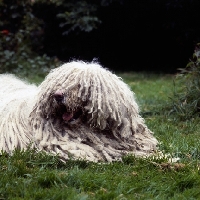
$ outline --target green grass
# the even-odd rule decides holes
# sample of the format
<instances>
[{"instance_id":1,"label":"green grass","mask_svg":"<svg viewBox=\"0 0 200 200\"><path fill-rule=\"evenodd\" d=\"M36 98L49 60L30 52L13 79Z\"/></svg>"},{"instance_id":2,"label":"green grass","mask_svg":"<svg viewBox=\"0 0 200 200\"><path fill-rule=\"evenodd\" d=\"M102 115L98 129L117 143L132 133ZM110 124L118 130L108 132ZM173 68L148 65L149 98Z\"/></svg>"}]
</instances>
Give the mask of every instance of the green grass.
<instances>
[{"instance_id":1,"label":"green grass","mask_svg":"<svg viewBox=\"0 0 200 200\"><path fill-rule=\"evenodd\" d=\"M130 156L123 157L123 162L106 163L98 164L81 160L76 161L70 160L66 163L62 163L56 156L51 156L44 153L37 153L33 150L29 150L24 152L16 151L11 157L4 153L0 158L0 199L10 199L14 200L25 199L31 200L52 199L89 200L112 200L159 199L157 200L168 199L180 200L187 199L200 199L200 164L199 160L200 156L200 127L199 118L195 118L187 121L181 121L177 119L175 115L168 115L169 112L167 104L169 97L173 91L173 76L169 75L163 75L131 73L127 74L119 74L130 86L134 92L141 109L141 114L145 119L148 126L154 133L155 137L160 141L160 149L164 152L180 157L179 163L167 163L166 159L141 159Z\"/></svg>"}]
</instances>

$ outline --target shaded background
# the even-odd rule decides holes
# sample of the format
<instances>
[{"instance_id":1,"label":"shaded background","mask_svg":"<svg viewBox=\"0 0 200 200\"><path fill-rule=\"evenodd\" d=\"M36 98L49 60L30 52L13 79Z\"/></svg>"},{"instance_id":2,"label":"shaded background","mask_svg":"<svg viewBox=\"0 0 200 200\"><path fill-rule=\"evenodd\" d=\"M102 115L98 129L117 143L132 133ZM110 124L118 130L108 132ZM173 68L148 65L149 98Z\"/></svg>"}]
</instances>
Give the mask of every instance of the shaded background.
<instances>
[{"instance_id":1,"label":"shaded background","mask_svg":"<svg viewBox=\"0 0 200 200\"><path fill-rule=\"evenodd\" d=\"M66 34L62 34L67 31L68 26L61 27L60 25L64 20L55 16L59 13L66 11L63 5L55 6L55 3L47 3L47 1L38 0L39 3L35 0L33 6L29 3L29 7L25 8L22 3L15 0L6 0L7 5L2 7L0 14L1 20L3 25L0 24L1 32L8 30L11 36L4 34L3 39L5 48L0 51L4 52L0 61L7 57L6 62L9 62L10 58L18 52L20 56L29 52L24 47L23 54L21 52L19 38L23 41L27 41L28 34L32 36L31 41L33 44L29 45L30 41L25 44L27 48L30 45L33 50L41 55L45 54L53 58L57 58L63 62L69 61L73 59L81 59L86 61L90 61L96 59L105 67L118 71L147 71L173 73L177 72L177 68L184 68L188 62L193 53L196 43L200 42L200 0L109 0L105 1L101 0L93 0L83 1L98 5L94 15L102 22L96 25L96 29L90 31L86 31L77 29ZM43 25L34 32L34 27L30 30L25 26L32 26L31 21L31 13L34 13L35 17L43 21ZM29 22L23 23L26 25L20 29L24 16L28 17L27 13L30 13L30 17ZM13 62L11 67L7 64L4 68L15 68L13 63L19 62L16 58ZM9 37L12 38L13 44L9 46ZM16 8L12 8L13 3L17 4ZM23 59L27 57L24 56L21 62L24 68ZM76 1L71 0L74 5ZM7 23L9 17L10 22ZM27 35L22 34L27 33Z\"/></svg>"},{"instance_id":2,"label":"shaded background","mask_svg":"<svg viewBox=\"0 0 200 200\"><path fill-rule=\"evenodd\" d=\"M200 41L200 1L190 0L169 1L165 0L130 0L121 2L112 2L109 6L99 7L97 15L102 22L97 29L89 33L83 33L77 34L72 32L67 36L62 36L61 31L58 27L58 23L52 19L50 24L46 24L45 32L44 51L52 56L56 56L62 60L67 61L73 58L87 60L98 59L100 63L107 67L122 71L126 70L137 71L143 70L148 71L176 72L176 69L185 67L193 52L195 44ZM45 16L49 18L52 13L45 13Z\"/></svg>"}]
</instances>

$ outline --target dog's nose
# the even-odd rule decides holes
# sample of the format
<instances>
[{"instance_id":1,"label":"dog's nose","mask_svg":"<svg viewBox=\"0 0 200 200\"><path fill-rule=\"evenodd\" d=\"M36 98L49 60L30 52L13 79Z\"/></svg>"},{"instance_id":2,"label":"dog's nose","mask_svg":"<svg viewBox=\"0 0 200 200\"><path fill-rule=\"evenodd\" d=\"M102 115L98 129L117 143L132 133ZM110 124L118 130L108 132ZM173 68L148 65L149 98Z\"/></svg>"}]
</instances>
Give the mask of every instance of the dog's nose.
<instances>
[{"instance_id":1,"label":"dog's nose","mask_svg":"<svg viewBox=\"0 0 200 200\"><path fill-rule=\"evenodd\" d=\"M64 98L64 94L63 91L59 90L58 90L54 93L54 97L57 102L60 103L62 102Z\"/></svg>"}]
</instances>

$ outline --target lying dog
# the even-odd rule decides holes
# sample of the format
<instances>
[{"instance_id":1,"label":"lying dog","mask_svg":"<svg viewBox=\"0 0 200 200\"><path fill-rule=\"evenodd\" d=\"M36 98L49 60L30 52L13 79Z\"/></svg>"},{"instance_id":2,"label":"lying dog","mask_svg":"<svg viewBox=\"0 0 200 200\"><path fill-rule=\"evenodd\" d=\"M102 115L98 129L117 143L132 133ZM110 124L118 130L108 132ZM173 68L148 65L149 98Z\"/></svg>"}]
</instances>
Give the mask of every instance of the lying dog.
<instances>
[{"instance_id":1,"label":"lying dog","mask_svg":"<svg viewBox=\"0 0 200 200\"><path fill-rule=\"evenodd\" d=\"M108 70L103 68L96 62L88 63L80 61L75 61L65 64L51 71L39 86L31 85L9 74L0 74L0 149L11 153L15 148L26 149L30 144L34 148L57 154L64 160L71 158L78 159L80 158L95 162L100 161L108 161L121 160L122 155L133 154L137 156L146 156L150 155L156 151L158 142L145 124L143 119L139 114L139 109L135 99L134 94L126 84L118 77Z\"/></svg>"}]
</instances>

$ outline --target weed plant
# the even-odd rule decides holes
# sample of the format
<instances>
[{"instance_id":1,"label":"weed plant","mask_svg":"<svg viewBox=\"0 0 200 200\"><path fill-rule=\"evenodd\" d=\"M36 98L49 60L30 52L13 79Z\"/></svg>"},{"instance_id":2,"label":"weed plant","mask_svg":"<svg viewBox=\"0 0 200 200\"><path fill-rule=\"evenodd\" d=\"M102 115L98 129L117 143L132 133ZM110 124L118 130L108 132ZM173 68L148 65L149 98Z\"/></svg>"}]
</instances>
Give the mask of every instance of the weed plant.
<instances>
[{"instance_id":1,"label":"weed plant","mask_svg":"<svg viewBox=\"0 0 200 200\"><path fill-rule=\"evenodd\" d=\"M173 95L171 99L172 105L172 110L170 110L181 118L179 119L185 120L193 118L193 116L199 116L200 110L200 43L196 45L193 56L190 60L186 67L187 68L180 69L180 73L178 74L176 79L174 83L175 84L174 91Z\"/></svg>"},{"instance_id":2,"label":"weed plant","mask_svg":"<svg viewBox=\"0 0 200 200\"><path fill-rule=\"evenodd\" d=\"M48 155L43 152L37 152L33 150L22 151L16 150L11 156L6 153L2 152L0 158L0 199L14 199L41 200L45 199L58 200L65 199L76 200L111 200L160 199L158 200L167 199L177 200L188 199L200 199L200 164L199 160L200 154L200 144L199 135L200 125L198 116L190 120L182 121L171 115L166 115L161 107L166 105L173 90L173 82L174 76L170 75L162 75L126 73L120 75L130 86L135 93L141 109L141 113L145 119L148 127L153 131L155 136L160 142L159 148L164 152L181 159L175 163L171 163L165 158L137 158L132 155L123 157L123 162L103 163L98 163L88 162L84 160L70 160L65 163L60 161L58 156Z\"/></svg>"}]
</instances>

